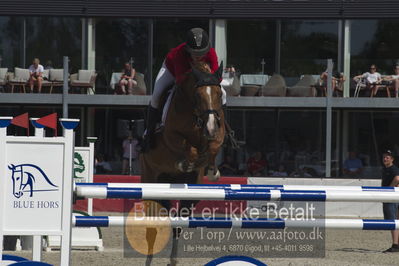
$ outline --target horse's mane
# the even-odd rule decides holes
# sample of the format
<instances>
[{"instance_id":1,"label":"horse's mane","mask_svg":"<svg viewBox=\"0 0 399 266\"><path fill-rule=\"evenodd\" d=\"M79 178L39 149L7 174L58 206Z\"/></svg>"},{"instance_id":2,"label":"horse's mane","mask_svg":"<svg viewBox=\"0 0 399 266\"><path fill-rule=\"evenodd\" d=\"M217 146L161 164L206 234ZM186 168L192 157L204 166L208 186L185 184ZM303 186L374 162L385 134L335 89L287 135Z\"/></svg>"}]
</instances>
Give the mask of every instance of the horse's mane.
<instances>
[{"instance_id":1,"label":"horse's mane","mask_svg":"<svg viewBox=\"0 0 399 266\"><path fill-rule=\"evenodd\" d=\"M208 63L201 61L195 61L197 62L193 62L192 67L197 69L198 70L202 72L209 73L211 73L211 69Z\"/></svg>"}]
</instances>

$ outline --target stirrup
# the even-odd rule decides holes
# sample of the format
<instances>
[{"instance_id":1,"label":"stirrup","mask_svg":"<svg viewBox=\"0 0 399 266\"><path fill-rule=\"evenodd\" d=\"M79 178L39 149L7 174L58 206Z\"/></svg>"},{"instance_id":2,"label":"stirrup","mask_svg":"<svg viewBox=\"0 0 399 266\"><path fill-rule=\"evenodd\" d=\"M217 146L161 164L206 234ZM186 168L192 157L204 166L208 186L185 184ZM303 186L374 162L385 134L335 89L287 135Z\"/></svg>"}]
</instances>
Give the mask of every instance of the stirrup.
<instances>
[{"instance_id":1,"label":"stirrup","mask_svg":"<svg viewBox=\"0 0 399 266\"><path fill-rule=\"evenodd\" d=\"M225 118L224 122L226 133L226 138L228 142L227 146L228 145L231 146L232 149L239 149L240 147L237 140L235 138L235 134L234 129L233 131L231 127Z\"/></svg>"},{"instance_id":2,"label":"stirrup","mask_svg":"<svg viewBox=\"0 0 399 266\"><path fill-rule=\"evenodd\" d=\"M235 150L240 148L240 144L239 146L238 142L235 137L235 133L233 129L232 131L231 129L227 132L227 136L226 134L229 143L227 144L230 145L232 149L236 149Z\"/></svg>"}]
</instances>

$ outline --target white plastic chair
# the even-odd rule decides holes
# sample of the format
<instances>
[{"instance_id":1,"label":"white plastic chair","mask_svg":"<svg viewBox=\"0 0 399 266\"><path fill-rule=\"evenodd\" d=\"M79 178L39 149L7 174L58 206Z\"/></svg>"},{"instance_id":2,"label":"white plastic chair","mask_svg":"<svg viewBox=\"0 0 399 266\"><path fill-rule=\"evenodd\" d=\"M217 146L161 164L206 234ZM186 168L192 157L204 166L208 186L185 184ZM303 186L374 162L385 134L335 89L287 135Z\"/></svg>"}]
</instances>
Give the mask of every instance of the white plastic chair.
<instances>
[{"instance_id":1,"label":"white plastic chair","mask_svg":"<svg viewBox=\"0 0 399 266\"><path fill-rule=\"evenodd\" d=\"M367 87L366 80L365 78L360 78L357 82L354 94L354 97L358 97L361 89L363 89Z\"/></svg>"}]
</instances>

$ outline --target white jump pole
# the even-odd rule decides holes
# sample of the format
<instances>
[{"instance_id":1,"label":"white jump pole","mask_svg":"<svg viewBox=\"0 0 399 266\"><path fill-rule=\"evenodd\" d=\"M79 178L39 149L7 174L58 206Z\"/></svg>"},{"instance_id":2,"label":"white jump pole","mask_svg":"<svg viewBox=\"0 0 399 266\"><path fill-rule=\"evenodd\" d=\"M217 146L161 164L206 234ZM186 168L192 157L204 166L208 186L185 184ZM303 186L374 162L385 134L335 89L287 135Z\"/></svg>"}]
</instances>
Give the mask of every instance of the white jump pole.
<instances>
[{"instance_id":1,"label":"white jump pole","mask_svg":"<svg viewBox=\"0 0 399 266\"><path fill-rule=\"evenodd\" d=\"M385 220L363 219L283 219L255 218L251 219L247 218L229 218L225 219L211 218L201 218L165 217L135 217L113 216L75 216L72 222L73 226L82 227L94 227L92 226L103 227L138 226L166 226L175 227L194 228L198 227L221 228L262 229L306 228L311 228L316 227L330 229L379 230L394 230L399 229L399 220Z\"/></svg>"},{"instance_id":2,"label":"white jump pole","mask_svg":"<svg viewBox=\"0 0 399 266\"><path fill-rule=\"evenodd\" d=\"M122 198L133 199L156 200L254 200L277 201L316 201L323 202L327 201L346 202L399 202L399 192L389 191L367 191L333 190L317 191L295 190L281 190L259 189L206 189L174 188L164 189L156 188L114 188L102 186L76 186L76 194L78 197L93 198Z\"/></svg>"},{"instance_id":3,"label":"white jump pole","mask_svg":"<svg viewBox=\"0 0 399 266\"><path fill-rule=\"evenodd\" d=\"M394 191L399 192L399 187L389 187L367 186L329 186L307 185L255 185L225 184L186 184L156 183L77 183L76 185L77 187L90 186L98 187L121 188L149 188L160 189L179 188L202 189L231 189L235 190L246 189L266 189L289 190L307 190L311 191L334 190L361 191Z\"/></svg>"}]
</instances>

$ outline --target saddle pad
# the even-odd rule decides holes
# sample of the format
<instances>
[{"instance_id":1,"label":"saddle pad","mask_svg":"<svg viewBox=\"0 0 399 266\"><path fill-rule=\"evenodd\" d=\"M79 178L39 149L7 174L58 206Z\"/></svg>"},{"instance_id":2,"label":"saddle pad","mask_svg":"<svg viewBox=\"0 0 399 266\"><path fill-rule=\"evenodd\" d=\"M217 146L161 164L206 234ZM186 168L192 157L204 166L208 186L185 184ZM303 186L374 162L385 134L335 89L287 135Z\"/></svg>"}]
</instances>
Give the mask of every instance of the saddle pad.
<instances>
[{"instance_id":1,"label":"saddle pad","mask_svg":"<svg viewBox=\"0 0 399 266\"><path fill-rule=\"evenodd\" d=\"M173 87L168 93L167 99L164 106L163 110L161 123L158 125L157 130L157 131L161 129L162 129L165 124L166 119L167 115L170 105L175 89L175 87Z\"/></svg>"}]
</instances>

